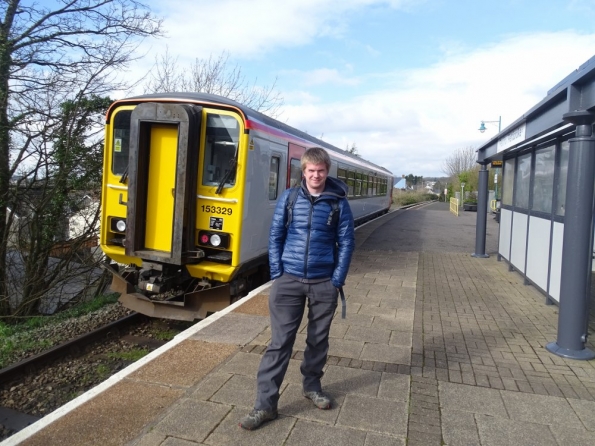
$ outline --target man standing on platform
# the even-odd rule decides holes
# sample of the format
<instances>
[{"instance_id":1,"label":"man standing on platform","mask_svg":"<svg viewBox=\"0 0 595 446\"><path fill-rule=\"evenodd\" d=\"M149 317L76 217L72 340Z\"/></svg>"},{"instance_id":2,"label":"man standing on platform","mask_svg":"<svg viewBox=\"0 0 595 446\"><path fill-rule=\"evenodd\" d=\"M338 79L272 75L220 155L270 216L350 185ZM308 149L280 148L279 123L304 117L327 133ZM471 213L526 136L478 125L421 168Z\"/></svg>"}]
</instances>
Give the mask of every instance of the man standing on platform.
<instances>
[{"instance_id":1,"label":"man standing on platform","mask_svg":"<svg viewBox=\"0 0 595 446\"><path fill-rule=\"evenodd\" d=\"M337 305L339 289L344 285L355 244L353 216L347 198L347 187L343 182L328 176L331 163L328 153L323 148L311 148L306 151L301 159L303 179L297 190L287 189L277 203L270 230L269 245L269 256L271 279L275 279L270 292L269 302L272 336L271 341L261 361L257 377L257 394L254 409L240 421L240 427L249 430L256 429L265 422L276 419L280 387L289 364L294 342L307 303L309 308L306 346L300 370L303 376L303 395L321 409L331 409L330 398L322 392L321 381L329 347L329 331Z\"/></svg>"}]
</instances>

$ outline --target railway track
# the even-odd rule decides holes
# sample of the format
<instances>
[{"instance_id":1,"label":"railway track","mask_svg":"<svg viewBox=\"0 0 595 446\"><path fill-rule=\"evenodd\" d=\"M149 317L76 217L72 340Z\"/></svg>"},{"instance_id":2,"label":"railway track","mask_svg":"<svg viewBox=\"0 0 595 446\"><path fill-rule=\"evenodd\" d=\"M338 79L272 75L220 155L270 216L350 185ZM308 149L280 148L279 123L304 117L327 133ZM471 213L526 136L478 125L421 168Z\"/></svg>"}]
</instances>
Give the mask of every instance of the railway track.
<instances>
[{"instance_id":1,"label":"railway track","mask_svg":"<svg viewBox=\"0 0 595 446\"><path fill-rule=\"evenodd\" d=\"M81 351L85 346L125 329L131 325L138 323L146 317L137 313L133 313L127 316L65 342L48 350L11 365L0 370L0 384L2 384L24 374L33 372L48 363L69 354L75 354Z\"/></svg>"},{"instance_id":2,"label":"railway track","mask_svg":"<svg viewBox=\"0 0 595 446\"><path fill-rule=\"evenodd\" d=\"M10 436L38 419L51 412L108 378L146 354L164 344L176 334L188 327L191 324L150 318L136 313L133 313L56 345L48 350L25 359L0 370L0 441Z\"/></svg>"}]
</instances>

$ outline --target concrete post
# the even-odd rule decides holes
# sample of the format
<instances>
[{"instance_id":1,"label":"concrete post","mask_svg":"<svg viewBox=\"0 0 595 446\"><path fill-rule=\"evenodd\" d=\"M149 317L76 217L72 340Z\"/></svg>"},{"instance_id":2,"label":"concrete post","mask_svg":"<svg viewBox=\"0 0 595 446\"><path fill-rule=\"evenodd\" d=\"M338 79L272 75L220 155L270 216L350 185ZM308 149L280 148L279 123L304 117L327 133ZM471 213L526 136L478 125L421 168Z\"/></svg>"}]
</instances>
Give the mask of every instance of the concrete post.
<instances>
[{"instance_id":1,"label":"concrete post","mask_svg":"<svg viewBox=\"0 0 595 446\"><path fill-rule=\"evenodd\" d=\"M589 288L591 269L592 247L592 232L595 167L595 139L592 135L592 124L595 119L594 115L586 111L578 111L564 114L563 118L576 126L575 137L569 140L569 159L564 222L559 316L557 341L546 344L546 349L554 354L571 359L586 360L595 358L595 353L585 347L587 335L589 312Z\"/></svg>"},{"instance_id":2,"label":"concrete post","mask_svg":"<svg viewBox=\"0 0 595 446\"><path fill-rule=\"evenodd\" d=\"M475 253L471 256L481 258L487 258L490 256L485 253L486 239L487 216L488 194L488 177L489 175L486 164L481 164L481 169L479 172L478 196L476 225L476 236Z\"/></svg>"}]
</instances>

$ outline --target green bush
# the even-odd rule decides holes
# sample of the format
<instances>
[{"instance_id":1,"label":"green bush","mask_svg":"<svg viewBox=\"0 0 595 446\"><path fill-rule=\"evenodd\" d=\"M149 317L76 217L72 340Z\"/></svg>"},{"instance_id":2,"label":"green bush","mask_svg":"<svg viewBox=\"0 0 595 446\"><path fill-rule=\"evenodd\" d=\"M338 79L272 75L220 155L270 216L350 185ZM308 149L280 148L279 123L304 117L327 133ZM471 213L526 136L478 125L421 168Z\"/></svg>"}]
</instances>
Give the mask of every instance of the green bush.
<instances>
[{"instance_id":1,"label":"green bush","mask_svg":"<svg viewBox=\"0 0 595 446\"><path fill-rule=\"evenodd\" d=\"M404 192L394 193L393 198L393 204L400 207L418 203L423 202L435 200L438 198L435 195L423 192L417 191L406 191Z\"/></svg>"}]
</instances>

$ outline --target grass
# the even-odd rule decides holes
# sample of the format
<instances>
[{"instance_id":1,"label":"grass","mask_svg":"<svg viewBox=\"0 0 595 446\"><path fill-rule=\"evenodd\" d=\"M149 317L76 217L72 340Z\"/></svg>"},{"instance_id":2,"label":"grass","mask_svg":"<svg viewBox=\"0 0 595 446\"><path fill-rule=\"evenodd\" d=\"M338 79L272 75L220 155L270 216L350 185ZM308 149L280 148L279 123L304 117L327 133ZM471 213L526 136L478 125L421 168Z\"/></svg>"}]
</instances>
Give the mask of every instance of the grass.
<instances>
[{"instance_id":1,"label":"grass","mask_svg":"<svg viewBox=\"0 0 595 446\"><path fill-rule=\"evenodd\" d=\"M418 203L428 201L436 200L437 196L436 195L418 191L405 191L401 192L395 192L393 195L393 203L398 206L404 206Z\"/></svg>"},{"instance_id":2,"label":"grass","mask_svg":"<svg viewBox=\"0 0 595 446\"><path fill-rule=\"evenodd\" d=\"M158 331L154 333L154 337L159 340L165 341L169 341L173 339L179 332L180 331L168 330L164 330L162 331Z\"/></svg>"},{"instance_id":3,"label":"grass","mask_svg":"<svg viewBox=\"0 0 595 446\"><path fill-rule=\"evenodd\" d=\"M42 350L51 347L51 341L40 337L35 334L35 330L41 327L47 326L90 313L107 305L114 304L117 300L119 295L115 293L99 296L91 301L78 304L66 310L51 316L34 316L24 319L18 323L14 324L9 324L0 320L0 368L6 367L12 363L15 357L19 356L19 352L24 352Z\"/></svg>"},{"instance_id":4,"label":"grass","mask_svg":"<svg viewBox=\"0 0 595 446\"><path fill-rule=\"evenodd\" d=\"M111 370L110 367L105 364L99 364L96 369L96 373L99 378L99 379L104 380L111 374Z\"/></svg>"},{"instance_id":5,"label":"grass","mask_svg":"<svg viewBox=\"0 0 595 446\"><path fill-rule=\"evenodd\" d=\"M108 353L108 357L112 359L119 359L127 361L134 362L138 360L147 355L150 351L147 349L133 349L126 352L122 352Z\"/></svg>"}]
</instances>

